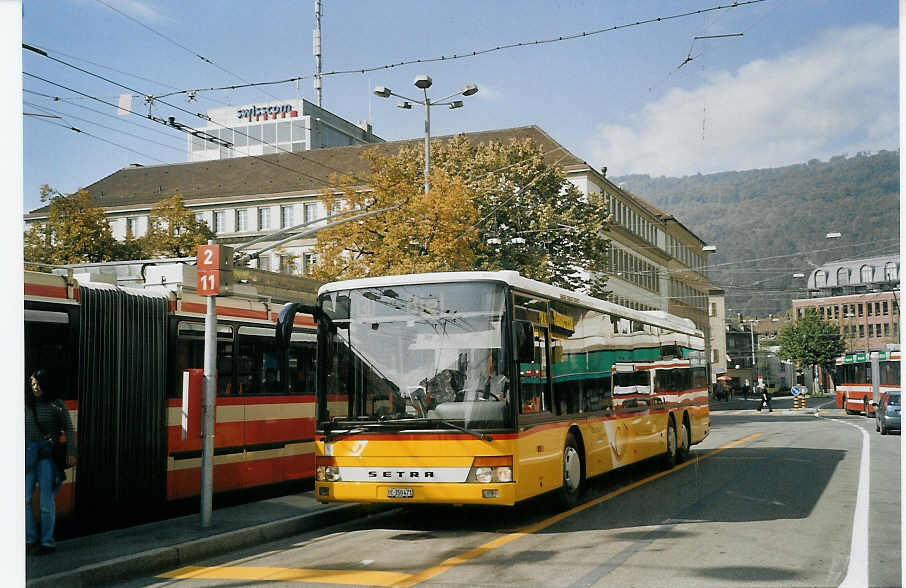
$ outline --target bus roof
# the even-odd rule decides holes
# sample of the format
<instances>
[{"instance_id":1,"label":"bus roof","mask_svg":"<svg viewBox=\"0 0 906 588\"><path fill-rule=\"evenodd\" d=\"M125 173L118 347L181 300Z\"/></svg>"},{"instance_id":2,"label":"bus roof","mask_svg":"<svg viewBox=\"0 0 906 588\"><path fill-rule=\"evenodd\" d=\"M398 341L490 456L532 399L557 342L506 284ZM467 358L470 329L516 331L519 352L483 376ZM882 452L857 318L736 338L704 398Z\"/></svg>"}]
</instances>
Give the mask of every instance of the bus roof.
<instances>
[{"instance_id":1,"label":"bus roof","mask_svg":"<svg viewBox=\"0 0 906 588\"><path fill-rule=\"evenodd\" d=\"M354 279L328 283L319 288L318 295L336 291L404 285L475 282L494 282L503 283L522 291L576 304L650 325L666 328L685 334L702 337L702 333L691 320L675 316L662 311L638 311L586 295L524 277L514 270L494 271L441 272L385 276Z\"/></svg>"}]
</instances>

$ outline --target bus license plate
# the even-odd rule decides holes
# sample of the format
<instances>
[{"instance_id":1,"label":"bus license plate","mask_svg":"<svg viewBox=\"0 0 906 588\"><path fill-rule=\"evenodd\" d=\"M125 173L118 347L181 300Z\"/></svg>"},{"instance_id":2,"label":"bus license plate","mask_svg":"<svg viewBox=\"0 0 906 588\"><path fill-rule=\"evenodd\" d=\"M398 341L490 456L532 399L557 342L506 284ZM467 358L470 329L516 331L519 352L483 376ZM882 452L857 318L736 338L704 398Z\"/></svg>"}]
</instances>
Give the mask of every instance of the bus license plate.
<instances>
[{"instance_id":1,"label":"bus license plate","mask_svg":"<svg viewBox=\"0 0 906 588\"><path fill-rule=\"evenodd\" d=\"M412 498L414 494L413 492L413 488L404 488L392 487L387 489L387 494L388 498Z\"/></svg>"}]
</instances>

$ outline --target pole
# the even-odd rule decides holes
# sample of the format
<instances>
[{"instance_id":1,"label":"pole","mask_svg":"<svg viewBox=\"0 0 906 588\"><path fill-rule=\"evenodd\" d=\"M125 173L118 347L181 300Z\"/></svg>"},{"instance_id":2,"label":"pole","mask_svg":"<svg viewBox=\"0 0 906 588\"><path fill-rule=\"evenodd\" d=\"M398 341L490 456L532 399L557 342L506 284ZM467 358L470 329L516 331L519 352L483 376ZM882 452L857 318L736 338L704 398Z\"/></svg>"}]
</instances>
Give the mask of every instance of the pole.
<instances>
[{"instance_id":1,"label":"pole","mask_svg":"<svg viewBox=\"0 0 906 588\"><path fill-rule=\"evenodd\" d=\"M750 321L750 331L751 349L752 371L752 381L753 391L756 384L757 379L755 351L754 340L754 326Z\"/></svg>"},{"instance_id":2,"label":"pole","mask_svg":"<svg viewBox=\"0 0 906 588\"><path fill-rule=\"evenodd\" d=\"M424 104L425 110L425 128L424 151L424 188L426 194L430 188L429 182L430 162L430 100L427 96L427 90L424 90L425 100Z\"/></svg>"},{"instance_id":3,"label":"pole","mask_svg":"<svg viewBox=\"0 0 906 588\"><path fill-rule=\"evenodd\" d=\"M321 42L321 0L315 0L315 8L316 28L314 32L313 50L316 64L316 73L314 77L314 85L316 96L316 102L318 107L322 107L322 66L321 61L322 57Z\"/></svg>"},{"instance_id":4,"label":"pole","mask_svg":"<svg viewBox=\"0 0 906 588\"><path fill-rule=\"evenodd\" d=\"M215 408L217 384L217 373L216 368L217 346L216 335L217 329L216 296L207 296L207 303L205 321L204 350L204 391L203 408L201 482L201 523L203 528L210 528L212 515L213 473L214 443ZM208 240L209 245L215 244L213 240Z\"/></svg>"}]
</instances>

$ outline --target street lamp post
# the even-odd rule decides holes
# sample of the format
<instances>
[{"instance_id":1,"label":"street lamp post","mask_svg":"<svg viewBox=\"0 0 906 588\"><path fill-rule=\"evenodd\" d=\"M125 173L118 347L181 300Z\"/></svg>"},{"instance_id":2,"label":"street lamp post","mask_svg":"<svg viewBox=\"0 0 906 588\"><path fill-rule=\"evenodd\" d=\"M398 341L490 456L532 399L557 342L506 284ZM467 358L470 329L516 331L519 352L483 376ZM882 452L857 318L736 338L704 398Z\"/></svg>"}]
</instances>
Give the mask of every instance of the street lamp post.
<instances>
[{"instance_id":1,"label":"street lamp post","mask_svg":"<svg viewBox=\"0 0 906 588\"><path fill-rule=\"evenodd\" d=\"M432 84L432 79L427 75L422 75L415 78L414 85L424 92L424 100L411 99L393 92L390 88L383 86L376 86L373 91L375 95L384 98L388 98L392 95L404 100L396 106L405 109L411 109L413 103L423 105L425 112L424 141L424 189L426 194L430 188L429 180L430 166L430 107L446 105L451 109L461 108L464 103L460 100L447 101L456 95L471 96L478 92L478 87L474 84L466 84L463 89L438 100L433 100L428 97L427 90Z\"/></svg>"}]
</instances>

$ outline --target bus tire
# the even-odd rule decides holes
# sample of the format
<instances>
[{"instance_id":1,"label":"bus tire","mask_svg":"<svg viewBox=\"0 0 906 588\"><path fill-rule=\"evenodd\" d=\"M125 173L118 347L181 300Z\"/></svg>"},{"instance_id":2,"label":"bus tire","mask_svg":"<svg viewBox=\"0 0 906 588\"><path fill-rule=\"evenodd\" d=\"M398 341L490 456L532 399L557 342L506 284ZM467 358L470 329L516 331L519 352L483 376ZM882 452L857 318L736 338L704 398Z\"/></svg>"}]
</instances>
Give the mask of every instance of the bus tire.
<instances>
[{"instance_id":1,"label":"bus tire","mask_svg":"<svg viewBox=\"0 0 906 588\"><path fill-rule=\"evenodd\" d=\"M677 463L678 456L677 441L676 427L674 419L669 416L666 432L666 452L663 456L663 463L666 469L672 469Z\"/></svg>"},{"instance_id":2,"label":"bus tire","mask_svg":"<svg viewBox=\"0 0 906 588\"><path fill-rule=\"evenodd\" d=\"M584 464L577 440L571 431L567 434L563 452L562 473L562 484L558 494L558 502L563 509L570 509L577 505L584 486Z\"/></svg>"},{"instance_id":3,"label":"bus tire","mask_svg":"<svg viewBox=\"0 0 906 588\"><path fill-rule=\"evenodd\" d=\"M688 418L684 416L679 432L677 447L677 461L680 462L684 461L689 457L691 448L691 432L688 422Z\"/></svg>"}]
</instances>

